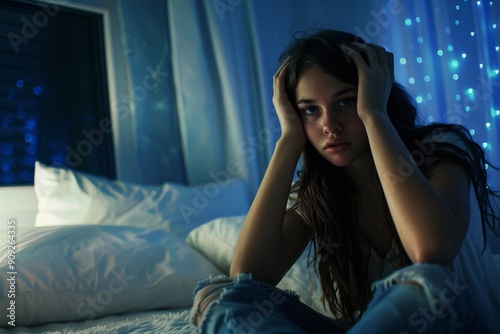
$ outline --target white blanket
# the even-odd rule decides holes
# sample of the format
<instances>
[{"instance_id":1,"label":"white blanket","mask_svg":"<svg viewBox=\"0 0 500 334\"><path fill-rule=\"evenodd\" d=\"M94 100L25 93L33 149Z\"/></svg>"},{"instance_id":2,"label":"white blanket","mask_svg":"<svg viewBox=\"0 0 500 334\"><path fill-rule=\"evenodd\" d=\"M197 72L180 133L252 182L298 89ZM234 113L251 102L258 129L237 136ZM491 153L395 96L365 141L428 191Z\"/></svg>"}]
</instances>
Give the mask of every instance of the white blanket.
<instances>
[{"instance_id":1,"label":"white blanket","mask_svg":"<svg viewBox=\"0 0 500 334\"><path fill-rule=\"evenodd\" d=\"M84 322L109 316L154 310L178 310L192 305L194 289L199 281L221 273L208 260L191 248L181 239L162 229L147 229L126 226L86 225L78 226L37 227L17 231L15 246L10 253L0 253L0 271L4 273L12 272L12 281L0 280L0 309L11 311L0 319L0 327L22 326L31 327L54 323ZM9 239L5 235L0 241L0 249L7 249Z\"/></svg>"},{"instance_id":2,"label":"white blanket","mask_svg":"<svg viewBox=\"0 0 500 334\"><path fill-rule=\"evenodd\" d=\"M122 334L157 333L182 334L188 334L195 333L195 328L189 324L189 308L184 308L177 311L153 311L128 314L117 316L110 316L103 318L85 322L61 323L54 323L30 328L24 327L19 327L6 331L6 333L17 333L58 334Z\"/></svg>"}]
</instances>

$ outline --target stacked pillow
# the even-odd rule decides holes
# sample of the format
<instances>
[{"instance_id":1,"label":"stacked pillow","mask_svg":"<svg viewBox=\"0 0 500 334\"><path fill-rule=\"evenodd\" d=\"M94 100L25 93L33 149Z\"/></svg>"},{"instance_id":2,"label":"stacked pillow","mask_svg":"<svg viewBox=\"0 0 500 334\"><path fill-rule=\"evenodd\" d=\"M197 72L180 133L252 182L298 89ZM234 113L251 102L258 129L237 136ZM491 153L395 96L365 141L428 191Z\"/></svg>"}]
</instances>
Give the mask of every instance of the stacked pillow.
<instances>
[{"instance_id":1,"label":"stacked pillow","mask_svg":"<svg viewBox=\"0 0 500 334\"><path fill-rule=\"evenodd\" d=\"M220 180L198 186L190 187L174 183L166 183L158 186L144 185L108 179L65 168L48 166L37 161L35 168L35 177L34 188L38 201L38 211L35 226L69 225L112 225L144 227L160 227L168 230L177 235L185 236L189 231L200 225L216 218L245 214L249 206L243 182L239 180Z\"/></svg>"},{"instance_id":2,"label":"stacked pillow","mask_svg":"<svg viewBox=\"0 0 500 334\"><path fill-rule=\"evenodd\" d=\"M31 326L44 323L89 320L107 315L156 309L186 307L192 305L193 291L198 281L222 274L211 262L185 243L185 236L193 229L215 218L245 214L249 208L243 182L236 180L222 180L195 187L190 187L173 183L151 186L111 180L65 168L49 166L37 162L35 168L35 191L38 201L38 210L35 227L16 230L15 277L15 299L8 296L12 284L5 279L0 281L0 308L7 310L14 300L16 326ZM8 265L8 252L1 252L0 257L0 270L5 273L12 272ZM0 249L7 250L9 245L7 235L0 239ZM8 317L0 319L0 326L7 327Z\"/></svg>"}]
</instances>

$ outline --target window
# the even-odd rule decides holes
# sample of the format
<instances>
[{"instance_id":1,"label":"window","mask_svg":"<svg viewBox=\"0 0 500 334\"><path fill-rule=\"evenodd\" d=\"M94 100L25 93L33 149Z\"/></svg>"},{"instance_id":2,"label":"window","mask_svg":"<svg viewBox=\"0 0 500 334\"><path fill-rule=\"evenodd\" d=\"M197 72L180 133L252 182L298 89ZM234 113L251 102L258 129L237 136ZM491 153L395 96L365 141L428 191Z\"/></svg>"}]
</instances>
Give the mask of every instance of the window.
<instances>
[{"instance_id":1,"label":"window","mask_svg":"<svg viewBox=\"0 0 500 334\"><path fill-rule=\"evenodd\" d=\"M101 14L63 7L57 4L22 1L1 1L0 7L0 78L0 186L33 185L34 164L37 160L47 164L70 167L82 171L111 178L115 178L115 171L106 70L103 22Z\"/></svg>"}]
</instances>

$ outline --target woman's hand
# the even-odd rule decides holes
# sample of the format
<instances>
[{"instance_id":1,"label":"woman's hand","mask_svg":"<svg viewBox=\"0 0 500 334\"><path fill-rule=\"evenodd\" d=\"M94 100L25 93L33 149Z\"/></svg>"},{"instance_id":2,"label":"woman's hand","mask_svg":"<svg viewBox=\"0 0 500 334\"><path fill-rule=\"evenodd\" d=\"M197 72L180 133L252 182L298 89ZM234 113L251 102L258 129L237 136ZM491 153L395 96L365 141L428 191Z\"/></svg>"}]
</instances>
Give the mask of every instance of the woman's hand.
<instances>
[{"instance_id":1,"label":"woman's hand","mask_svg":"<svg viewBox=\"0 0 500 334\"><path fill-rule=\"evenodd\" d=\"M394 80L394 55L378 45L372 44L364 44L353 42L351 46L343 44L341 48L349 59L353 60L357 68L359 81L358 83L357 106L358 115L363 122L367 117L378 114L387 115L387 104L389 96Z\"/></svg>"},{"instance_id":2,"label":"woman's hand","mask_svg":"<svg viewBox=\"0 0 500 334\"><path fill-rule=\"evenodd\" d=\"M289 62L288 58L280 67L275 74L273 78L273 91L274 89L273 101L280 124L282 132L282 138L285 137L289 140L294 140L302 148L306 141L306 137L300 117L289 98L285 88L285 80Z\"/></svg>"}]
</instances>

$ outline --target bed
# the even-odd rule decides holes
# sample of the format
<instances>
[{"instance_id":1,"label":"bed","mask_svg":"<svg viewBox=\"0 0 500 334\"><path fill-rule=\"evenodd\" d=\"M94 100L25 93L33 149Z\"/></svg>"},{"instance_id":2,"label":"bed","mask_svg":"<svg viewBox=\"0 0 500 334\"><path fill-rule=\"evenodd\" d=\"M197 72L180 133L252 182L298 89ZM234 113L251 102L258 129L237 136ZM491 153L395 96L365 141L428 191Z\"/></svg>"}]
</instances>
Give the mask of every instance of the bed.
<instances>
[{"instance_id":1,"label":"bed","mask_svg":"<svg viewBox=\"0 0 500 334\"><path fill-rule=\"evenodd\" d=\"M50 166L36 162L34 191L37 198L37 212L34 226L22 227L16 217L7 220L7 228L0 232L0 248L9 251L0 253L1 272L8 278L0 280L0 308L7 311L7 317L0 318L0 332L39 333L193 333L194 329L189 323L189 312L193 297L193 291L198 281L228 273L235 243L249 205L243 181L220 178L203 185L192 187L171 183L154 186L115 181L65 168ZM305 252L279 284L279 288L296 290L303 302L324 314L328 314L321 305L319 282L313 272L311 281Z\"/></svg>"}]
</instances>

